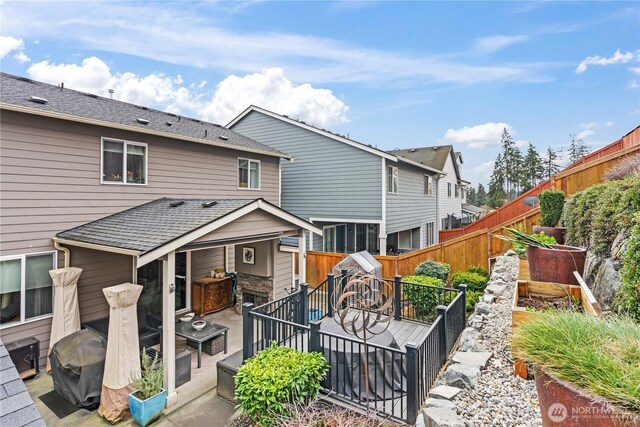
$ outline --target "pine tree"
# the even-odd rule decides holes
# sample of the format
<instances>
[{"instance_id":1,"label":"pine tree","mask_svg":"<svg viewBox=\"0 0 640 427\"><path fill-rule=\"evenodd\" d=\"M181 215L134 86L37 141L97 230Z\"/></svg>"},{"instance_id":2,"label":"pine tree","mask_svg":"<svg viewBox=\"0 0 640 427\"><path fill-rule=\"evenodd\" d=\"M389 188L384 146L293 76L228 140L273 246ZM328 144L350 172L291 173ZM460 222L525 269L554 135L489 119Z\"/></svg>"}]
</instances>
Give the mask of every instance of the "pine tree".
<instances>
[{"instance_id":1,"label":"pine tree","mask_svg":"<svg viewBox=\"0 0 640 427\"><path fill-rule=\"evenodd\" d=\"M524 170L523 191L527 191L535 186L544 179L545 171L543 160L533 144L529 143L527 151L523 161Z\"/></svg>"},{"instance_id":2,"label":"pine tree","mask_svg":"<svg viewBox=\"0 0 640 427\"><path fill-rule=\"evenodd\" d=\"M585 143L583 139L576 139L575 134L570 134L571 142L569 146L568 152L569 158L569 164L571 164L583 157L590 152L590 147Z\"/></svg>"},{"instance_id":3,"label":"pine tree","mask_svg":"<svg viewBox=\"0 0 640 427\"><path fill-rule=\"evenodd\" d=\"M503 205L505 201L506 196L503 185L504 181L504 171L498 168L495 168L492 174L491 179L489 185L489 191L487 195L487 204L493 208L497 208ZM498 159L496 161L496 165L500 159L501 163L500 155L498 155Z\"/></svg>"},{"instance_id":4,"label":"pine tree","mask_svg":"<svg viewBox=\"0 0 640 427\"><path fill-rule=\"evenodd\" d=\"M476 205L476 191L474 187L472 186L471 185L467 193L467 203L471 204L472 205Z\"/></svg>"},{"instance_id":5,"label":"pine tree","mask_svg":"<svg viewBox=\"0 0 640 427\"><path fill-rule=\"evenodd\" d=\"M486 191L484 187L481 183L479 183L475 198L476 204L474 205L478 206L482 206L486 204L487 195Z\"/></svg>"},{"instance_id":6,"label":"pine tree","mask_svg":"<svg viewBox=\"0 0 640 427\"><path fill-rule=\"evenodd\" d=\"M509 195L517 179L516 162L517 162L516 155L516 149L514 141L506 128L504 128L501 138L502 160L504 166L503 177L503 184L506 190L506 194Z\"/></svg>"},{"instance_id":7,"label":"pine tree","mask_svg":"<svg viewBox=\"0 0 640 427\"><path fill-rule=\"evenodd\" d=\"M524 156L519 148L515 147L512 153L512 166L511 177L512 185L511 192L509 195L509 200L516 198L520 194L526 180L526 171L524 167Z\"/></svg>"},{"instance_id":8,"label":"pine tree","mask_svg":"<svg viewBox=\"0 0 640 427\"><path fill-rule=\"evenodd\" d=\"M544 173L547 179L556 174L560 171L560 166L558 162L558 155L556 151L555 151L549 146L546 152L546 157L544 160Z\"/></svg>"}]
</instances>

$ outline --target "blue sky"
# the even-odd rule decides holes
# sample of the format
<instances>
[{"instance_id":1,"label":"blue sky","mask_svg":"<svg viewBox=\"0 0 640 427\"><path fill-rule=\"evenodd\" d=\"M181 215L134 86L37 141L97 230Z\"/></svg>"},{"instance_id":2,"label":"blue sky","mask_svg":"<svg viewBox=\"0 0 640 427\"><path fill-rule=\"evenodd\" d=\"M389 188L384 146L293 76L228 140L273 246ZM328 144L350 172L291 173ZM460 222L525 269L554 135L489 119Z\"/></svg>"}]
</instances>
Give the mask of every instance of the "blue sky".
<instances>
[{"instance_id":1,"label":"blue sky","mask_svg":"<svg viewBox=\"0 0 640 427\"><path fill-rule=\"evenodd\" d=\"M567 146L570 132L582 136L593 149L616 140L640 123L640 6L635 2L201 2L1 2L0 58L2 71L105 95L111 87L116 98L225 124L251 103L345 134L354 139L386 149L451 143L465 155L464 176L475 184L488 181L503 126L507 126L521 146L530 141L539 148Z\"/></svg>"}]
</instances>

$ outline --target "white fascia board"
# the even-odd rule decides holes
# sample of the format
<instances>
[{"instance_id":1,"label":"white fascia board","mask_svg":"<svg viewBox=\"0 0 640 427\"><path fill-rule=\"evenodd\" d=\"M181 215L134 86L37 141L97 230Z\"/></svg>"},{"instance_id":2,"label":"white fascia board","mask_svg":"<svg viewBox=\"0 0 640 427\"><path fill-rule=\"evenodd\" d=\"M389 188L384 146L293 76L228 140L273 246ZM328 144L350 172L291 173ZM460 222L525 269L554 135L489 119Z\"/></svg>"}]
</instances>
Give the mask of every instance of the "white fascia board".
<instances>
[{"instance_id":1,"label":"white fascia board","mask_svg":"<svg viewBox=\"0 0 640 427\"><path fill-rule=\"evenodd\" d=\"M324 222L345 223L368 224L381 224L383 220L361 219L352 219L342 218L316 217L312 217L308 219L312 222Z\"/></svg>"},{"instance_id":2,"label":"white fascia board","mask_svg":"<svg viewBox=\"0 0 640 427\"><path fill-rule=\"evenodd\" d=\"M13 104L0 103L0 109L63 120L128 131L196 143L244 152L252 153L292 160L292 156L282 153L278 153L227 144L215 141L191 137L149 129L138 128L134 126L118 124L114 123L66 114L13 105Z\"/></svg>"},{"instance_id":3,"label":"white fascia board","mask_svg":"<svg viewBox=\"0 0 640 427\"><path fill-rule=\"evenodd\" d=\"M127 249L103 245L89 243L73 240L54 237L53 236L52 240L57 243L69 246L73 246L105 252L115 253L125 255L133 256L137 256L142 252L135 250Z\"/></svg>"},{"instance_id":4,"label":"white fascia board","mask_svg":"<svg viewBox=\"0 0 640 427\"><path fill-rule=\"evenodd\" d=\"M366 145L331 133L312 126L278 114L253 105L246 109L235 118L230 121L225 127L231 128L243 118L252 111L259 112L268 116L302 128L326 137L343 143L381 157L394 161L397 161L396 156L387 153L383 151Z\"/></svg>"}]
</instances>

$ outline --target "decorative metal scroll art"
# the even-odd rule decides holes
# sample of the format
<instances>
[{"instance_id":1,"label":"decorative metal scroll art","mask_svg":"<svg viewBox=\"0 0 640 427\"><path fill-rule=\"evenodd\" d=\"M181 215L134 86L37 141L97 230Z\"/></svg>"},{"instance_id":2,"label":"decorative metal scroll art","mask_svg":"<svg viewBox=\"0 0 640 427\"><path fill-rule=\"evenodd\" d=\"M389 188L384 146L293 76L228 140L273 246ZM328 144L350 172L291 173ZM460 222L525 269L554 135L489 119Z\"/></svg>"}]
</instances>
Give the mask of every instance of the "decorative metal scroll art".
<instances>
[{"instance_id":1,"label":"decorative metal scroll art","mask_svg":"<svg viewBox=\"0 0 640 427\"><path fill-rule=\"evenodd\" d=\"M362 340L364 344L364 358L366 401L367 413L369 410L369 388L368 379L369 375L368 356L368 340L385 332L389 326L391 319L391 311L393 303L393 289L387 282L373 275L365 274L352 277L341 290L338 285L332 298L334 309L334 319L346 333L354 336Z\"/></svg>"}]
</instances>

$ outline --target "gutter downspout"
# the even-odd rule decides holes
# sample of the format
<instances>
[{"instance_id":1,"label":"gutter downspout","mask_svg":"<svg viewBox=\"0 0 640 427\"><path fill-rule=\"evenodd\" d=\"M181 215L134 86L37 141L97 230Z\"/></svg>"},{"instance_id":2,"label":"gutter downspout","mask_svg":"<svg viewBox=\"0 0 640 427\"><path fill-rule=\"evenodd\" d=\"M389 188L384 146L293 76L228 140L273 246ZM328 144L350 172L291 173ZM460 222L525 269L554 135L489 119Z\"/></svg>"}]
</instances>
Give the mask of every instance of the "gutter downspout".
<instances>
[{"instance_id":1,"label":"gutter downspout","mask_svg":"<svg viewBox=\"0 0 640 427\"><path fill-rule=\"evenodd\" d=\"M70 266L70 250L60 245L58 241L54 241L54 248L59 251L62 251L64 254L64 264L65 268L71 267Z\"/></svg>"}]
</instances>

